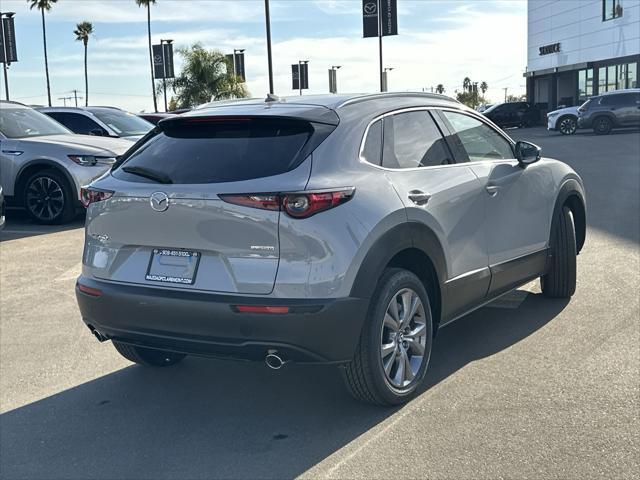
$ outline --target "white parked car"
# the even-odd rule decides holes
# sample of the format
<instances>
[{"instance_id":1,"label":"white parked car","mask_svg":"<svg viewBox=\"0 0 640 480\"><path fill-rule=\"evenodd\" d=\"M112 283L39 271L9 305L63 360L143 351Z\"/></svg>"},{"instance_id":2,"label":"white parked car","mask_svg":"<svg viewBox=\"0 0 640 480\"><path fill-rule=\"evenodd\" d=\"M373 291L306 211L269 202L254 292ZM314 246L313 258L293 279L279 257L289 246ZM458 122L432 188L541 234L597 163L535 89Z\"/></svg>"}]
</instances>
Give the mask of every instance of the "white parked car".
<instances>
[{"instance_id":1,"label":"white parked car","mask_svg":"<svg viewBox=\"0 0 640 480\"><path fill-rule=\"evenodd\" d=\"M553 131L558 131L564 135L571 135L575 133L578 127L578 106L573 106L560 109L547 113L547 118L548 130Z\"/></svg>"}]
</instances>

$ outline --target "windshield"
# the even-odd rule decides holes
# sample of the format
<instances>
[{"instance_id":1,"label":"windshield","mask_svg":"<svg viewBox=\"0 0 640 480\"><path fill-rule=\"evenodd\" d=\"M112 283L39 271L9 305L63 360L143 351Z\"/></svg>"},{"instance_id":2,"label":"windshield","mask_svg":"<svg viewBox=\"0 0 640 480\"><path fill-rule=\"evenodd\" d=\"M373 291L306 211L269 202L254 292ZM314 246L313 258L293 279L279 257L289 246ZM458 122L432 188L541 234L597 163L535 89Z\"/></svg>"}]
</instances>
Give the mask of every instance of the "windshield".
<instances>
[{"instance_id":1,"label":"windshield","mask_svg":"<svg viewBox=\"0 0 640 480\"><path fill-rule=\"evenodd\" d=\"M38 136L68 134L73 133L51 118L41 113L29 108L12 108L4 104L0 110L0 131L6 138L25 138Z\"/></svg>"},{"instance_id":2,"label":"windshield","mask_svg":"<svg viewBox=\"0 0 640 480\"><path fill-rule=\"evenodd\" d=\"M151 123L130 113L118 110L112 110L95 109L90 110L97 118L107 125L119 136L123 137L130 136L143 135L149 132L154 127Z\"/></svg>"}]
</instances>

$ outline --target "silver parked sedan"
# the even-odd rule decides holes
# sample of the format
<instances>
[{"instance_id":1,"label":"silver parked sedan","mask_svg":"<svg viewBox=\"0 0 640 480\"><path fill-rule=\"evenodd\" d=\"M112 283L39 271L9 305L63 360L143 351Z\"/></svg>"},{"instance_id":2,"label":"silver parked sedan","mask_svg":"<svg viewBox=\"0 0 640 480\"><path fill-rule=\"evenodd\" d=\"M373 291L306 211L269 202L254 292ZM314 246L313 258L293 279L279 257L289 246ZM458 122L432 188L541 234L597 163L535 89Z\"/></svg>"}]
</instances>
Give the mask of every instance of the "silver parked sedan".
<instances>
[{"instance_id":1,"label":"silver parked sedan","mask_svg":"<svg viewBox=\"0 0 640 480\"><path fill-rule=\"evenodd\" d=\"M47 116L19 103L1 101L0 106L0 181L7 201L26 208L30 215L38 222L52 224L67 222L75 216L76 208L81 206L79 199L80 188L105 172L112 163L134 143L130 140L74 134L57 122Z\"/></svg>"}]
</instances>

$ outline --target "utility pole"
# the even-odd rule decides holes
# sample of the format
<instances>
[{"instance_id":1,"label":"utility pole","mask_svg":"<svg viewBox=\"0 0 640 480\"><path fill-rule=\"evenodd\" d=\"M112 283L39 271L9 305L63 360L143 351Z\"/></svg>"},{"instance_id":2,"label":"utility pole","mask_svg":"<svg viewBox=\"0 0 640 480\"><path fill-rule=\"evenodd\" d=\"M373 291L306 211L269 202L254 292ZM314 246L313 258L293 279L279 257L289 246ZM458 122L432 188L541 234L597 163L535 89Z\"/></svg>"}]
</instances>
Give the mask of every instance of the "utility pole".
<instances>
[{"instance_id":1,"label":"utility pole","mask_svg":"<svg viewBox=\"0 0 640 480\"><path fill-rule=\"evenodd\" d=\"M73 98L75 101L75 106L78 107L78 99L82 99L83 98L82 96L78 96L78 91L75 89L70 92L74 94L74 96L73 97L69 97L69 99Z\"/></svg>"},{"instance_id":2,"label":"utility pole","mask_svg":"<svg viewBox=\"0 0 640 480\"><path fill-rule=\"evenodd\" d=\"M268 67L269 86L269 90L270 94L274 94L273 77L272 60L271 37L270 19L269 0L265 0L265 13L266 29L267 45Z\"/></svg>"},{"instance_id":3,"label":"utility pole","mask_svg":"<svg viewBox=\"0 0 640 480\"><path fill-rule=\"evenodd\" d=\"M58 100L63 100L64 104L64 107L68 106L66 104L67 99L68 100L71 100L75 97L59 97Z\"/></svg>"},{"instance_id":4,"label":"utility pole","mask_svg":"<svg viewBox=\"0 0 640 480\"><path fill-rule=\"evenodd\" d=\"M507 93L508 87L503 87L504 92L505 92L504 97L504 101L506 104L507 100Z\"/></svg>"}]
</instances>

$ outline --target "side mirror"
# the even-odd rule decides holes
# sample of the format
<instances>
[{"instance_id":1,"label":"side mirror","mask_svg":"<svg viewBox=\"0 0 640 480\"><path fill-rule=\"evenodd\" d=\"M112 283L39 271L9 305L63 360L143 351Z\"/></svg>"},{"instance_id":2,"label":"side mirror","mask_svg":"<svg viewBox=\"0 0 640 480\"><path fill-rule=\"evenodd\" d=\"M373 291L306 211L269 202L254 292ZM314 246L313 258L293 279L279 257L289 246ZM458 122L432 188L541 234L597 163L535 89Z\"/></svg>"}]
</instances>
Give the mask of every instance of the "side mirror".
<instances>
[{"instance_id":1,"label":"side mirror","mask_svg":"<svg viewBox=\"0 0 640 480\"><path fill-rule=\"evenodd\" d=\"M103 131L100 129L93 129L91 130L90 130L89 134L95 136L103 136Z\"/></svg>"},{"instance_id":2,"label":"side mirror","mask_svg":"<svg viewBox=\"0 0 640 480\"><path fill-rule=\"evenodd\" d=\"M515 146L515 154L516 158L522 167L524 167L530 164L537 162L541 158L540 151L541 153L541 148L534 144L529 142L523 141L518 141Z\"/></svg>"}]
</instances>

